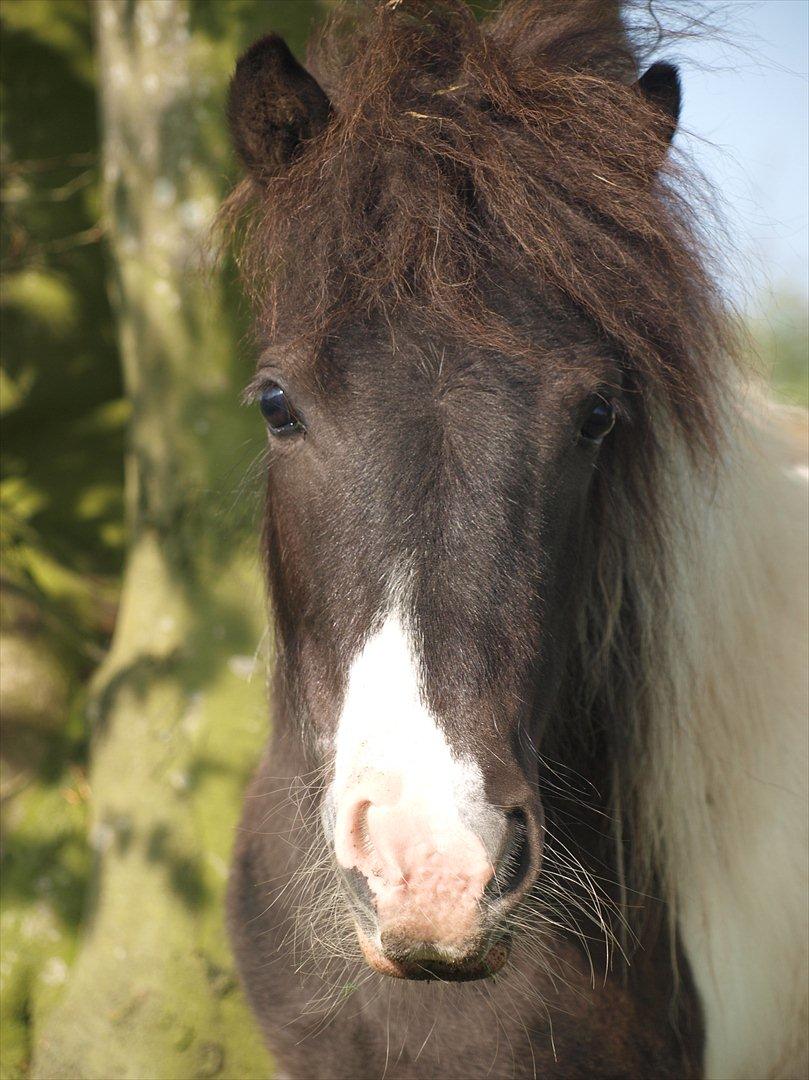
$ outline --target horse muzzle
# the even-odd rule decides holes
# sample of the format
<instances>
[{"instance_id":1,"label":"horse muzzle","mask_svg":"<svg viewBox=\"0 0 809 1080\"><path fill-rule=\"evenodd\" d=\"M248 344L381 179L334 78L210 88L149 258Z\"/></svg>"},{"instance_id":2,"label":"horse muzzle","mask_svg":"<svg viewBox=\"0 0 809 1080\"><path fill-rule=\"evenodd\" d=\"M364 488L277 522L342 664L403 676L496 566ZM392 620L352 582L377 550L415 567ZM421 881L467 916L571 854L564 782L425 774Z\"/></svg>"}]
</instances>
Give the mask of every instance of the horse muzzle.
<instances>
[{"instance_id":1,"label":"horse muzzle","mask_svg":"<svg viewBox=\"0 0 809 1080\"><path fill-rule=\"evenodd\" d=\"M354 915L362 951L371 968L395 978L465 981L490 977L504 966L510 951L509 919L537 878L541 859L542 817L541 807L522 805L505 812L488 805L462 816L436 817L427 800L378 797L376 802L363 790L337 807L332 834L339 871Z\"/></svg>"}]
</instances>

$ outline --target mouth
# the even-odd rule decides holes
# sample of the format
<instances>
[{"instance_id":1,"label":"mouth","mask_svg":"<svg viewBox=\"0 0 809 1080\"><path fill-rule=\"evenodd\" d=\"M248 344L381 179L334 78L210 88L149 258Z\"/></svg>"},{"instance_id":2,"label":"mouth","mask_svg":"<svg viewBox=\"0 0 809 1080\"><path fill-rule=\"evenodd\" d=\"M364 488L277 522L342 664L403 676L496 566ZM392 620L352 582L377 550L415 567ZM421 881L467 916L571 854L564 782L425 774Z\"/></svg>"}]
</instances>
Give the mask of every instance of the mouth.
<instances>
[{"instance_id":1,"label":"mouth","mask_svg":"<svg viewBox=\"0 0 809 1080\"><path fill-rule=\"evenodd\" d=\"M372 969L393 978L420 981L462 982L480 980L494 976L503 968L510 954L512 941L507 937L502 937L489 947L484 953L455 960L431 946L427 946L404 957L392 957L384 953L358 928L358 936L364 957Z\"/></svg>"}]
</instances>

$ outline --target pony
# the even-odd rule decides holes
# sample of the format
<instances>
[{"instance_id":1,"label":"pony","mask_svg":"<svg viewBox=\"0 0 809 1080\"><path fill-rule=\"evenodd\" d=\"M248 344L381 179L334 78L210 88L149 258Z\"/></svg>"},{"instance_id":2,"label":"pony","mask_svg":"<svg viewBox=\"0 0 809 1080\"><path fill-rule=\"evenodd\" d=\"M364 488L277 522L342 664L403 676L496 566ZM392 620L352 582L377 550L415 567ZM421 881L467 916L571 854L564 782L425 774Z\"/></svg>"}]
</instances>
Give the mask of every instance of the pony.
<instances>
[{"instance_id":1,"label":"pony","mask_svg":"<svg viewBox=\"0 0 809 1080\"><path fill-rule=\"evenodd\" d=\"M806 497L802 417L772 405L751 376L710 265L710 243L694 174L670 149L682 98L677 67L652 58L636 9L605 0L510 0L481 20L460 0L389 0L341 6L314 42L305 69L274 34L257 41L237 62L227 107L234 145L247 173L224 209L235 230L241 274L255 311L258 368L246 391L267 424L267 503L263 539L273 629L272 738L247 795L230 878L227 916L242 983L284 1077L799 1077L807 1074Z\"/></svg>"}]
</instances>

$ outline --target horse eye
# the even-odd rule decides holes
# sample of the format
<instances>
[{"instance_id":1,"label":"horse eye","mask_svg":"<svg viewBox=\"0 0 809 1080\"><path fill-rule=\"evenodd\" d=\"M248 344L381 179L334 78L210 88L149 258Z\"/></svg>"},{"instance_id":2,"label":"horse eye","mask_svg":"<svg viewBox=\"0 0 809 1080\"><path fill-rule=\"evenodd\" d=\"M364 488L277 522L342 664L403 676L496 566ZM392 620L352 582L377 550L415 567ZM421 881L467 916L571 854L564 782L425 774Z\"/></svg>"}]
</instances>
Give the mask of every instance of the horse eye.
<instances>
[{"instance_id":1,"label":"horse eye","mask_svg":"<svg viewBox=\"0 0 809 1080\"><path fill-rule=\"evenodd\" d=\"M299 433L304 430L303 425L295 413L283 388L277 384L271 382L262 390L259 400L259 406L268 426L274 435L285 436Z\"/></svg>"},{"instance_id":2,"label":"horse eye","mask_svg":"<svg viewBox=\"0 0 809 1080\"><path fill-rule=\"evenodd\" d=\"M598 398L590 405L590 410L581 426L580 433L581 438L589 442L598 443L613 429L616 419L614 407L610 402L602 398Z\"/></svg>"}]
</instances>

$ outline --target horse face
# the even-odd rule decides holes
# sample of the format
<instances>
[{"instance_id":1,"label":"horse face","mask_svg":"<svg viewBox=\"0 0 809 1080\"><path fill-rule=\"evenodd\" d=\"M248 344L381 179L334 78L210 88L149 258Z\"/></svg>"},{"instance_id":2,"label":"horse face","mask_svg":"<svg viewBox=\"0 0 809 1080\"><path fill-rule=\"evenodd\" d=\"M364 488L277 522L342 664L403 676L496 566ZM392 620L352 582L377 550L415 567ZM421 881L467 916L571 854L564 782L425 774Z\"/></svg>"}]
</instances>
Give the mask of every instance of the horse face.
<instances>
[{"instance_id":1,"label":"horse face","mask_svg":"<svg viewBox=\"0 0 809 1080\"><path fill-rule=\"evenodd\" d=\"M451 88L436 64L438 37L426 46L410 14L396 15L392 4L379 7L380 19L406 36L378 64L351 63L334 103L274 34L256 43L238 62L227 106L235 143L263 209L251 247L254 265L272 284L256 296L271 340L328 340L328 351L313 357L279 349L264 356L254 388L271 428L268 560L278 630L280 715L328 775L321 816L371 964L394 975L470 978L487 974L505 960L508 922L540 871L543 825L537 780L537 746L554 713L576 601L577 572L591 477L612 421L618 376L603 343L621 339L622 313L645 296L652 300L627 323L626 346L637 350L638 325L654 336L677 259L657 250L642 211L679 111L679 81L671 65L656 65L632 88L592 80L596 52L582 58L586 84L604 129L583 157L577 125L558 124L560 103L578 115L582 90L556 78L546 123L538 120L547 91L502 95L512 64L496 78L498 49L488 50L473 19L448 39L447 71L465 72ZM477 337L465 317L472 294L507 332L497 355L442 342L437 317L449 318L452 342ZM610 44L610 76L631 77L618 16L598 21ZM550 200L542 179L553 160L569 163ZM411 81L401 77L409 40L424 70ZM616 264L614 238L599 222L620 227L628 256ZM526 225L528 238L511 254L502 245ZM650 254L630 277L641 234ZM527 261L531 287L508 276ZM377 325L358 325L380 306L386 308ZM516 338L530 344L519 355L504 355ZM554 281L561 295L535 295ZM489 153L498 140L509 152Z\"/></svg>"},{"instance_id":2,"label":"horse face","mask_svg":"<svg viewBox=\"0 0 809 1080\"><path fill-rule=\"evenodd\" d=\"M286 709L327 778L320 815L370 965L395 976L470 979L493 973L507 958L510 918L540 871L544 815L537 792L537 749L544 727L552 719L576 597L577 565L591 475L611 423L613 372L582 324L567 322L548 308L533 331L537 354L529 361L440 346L403 326L392 337L364 326L315 359L266 354L253 387L269 420L268 564L278 626L280 674Z\"/></svg>"}]
</instances>

